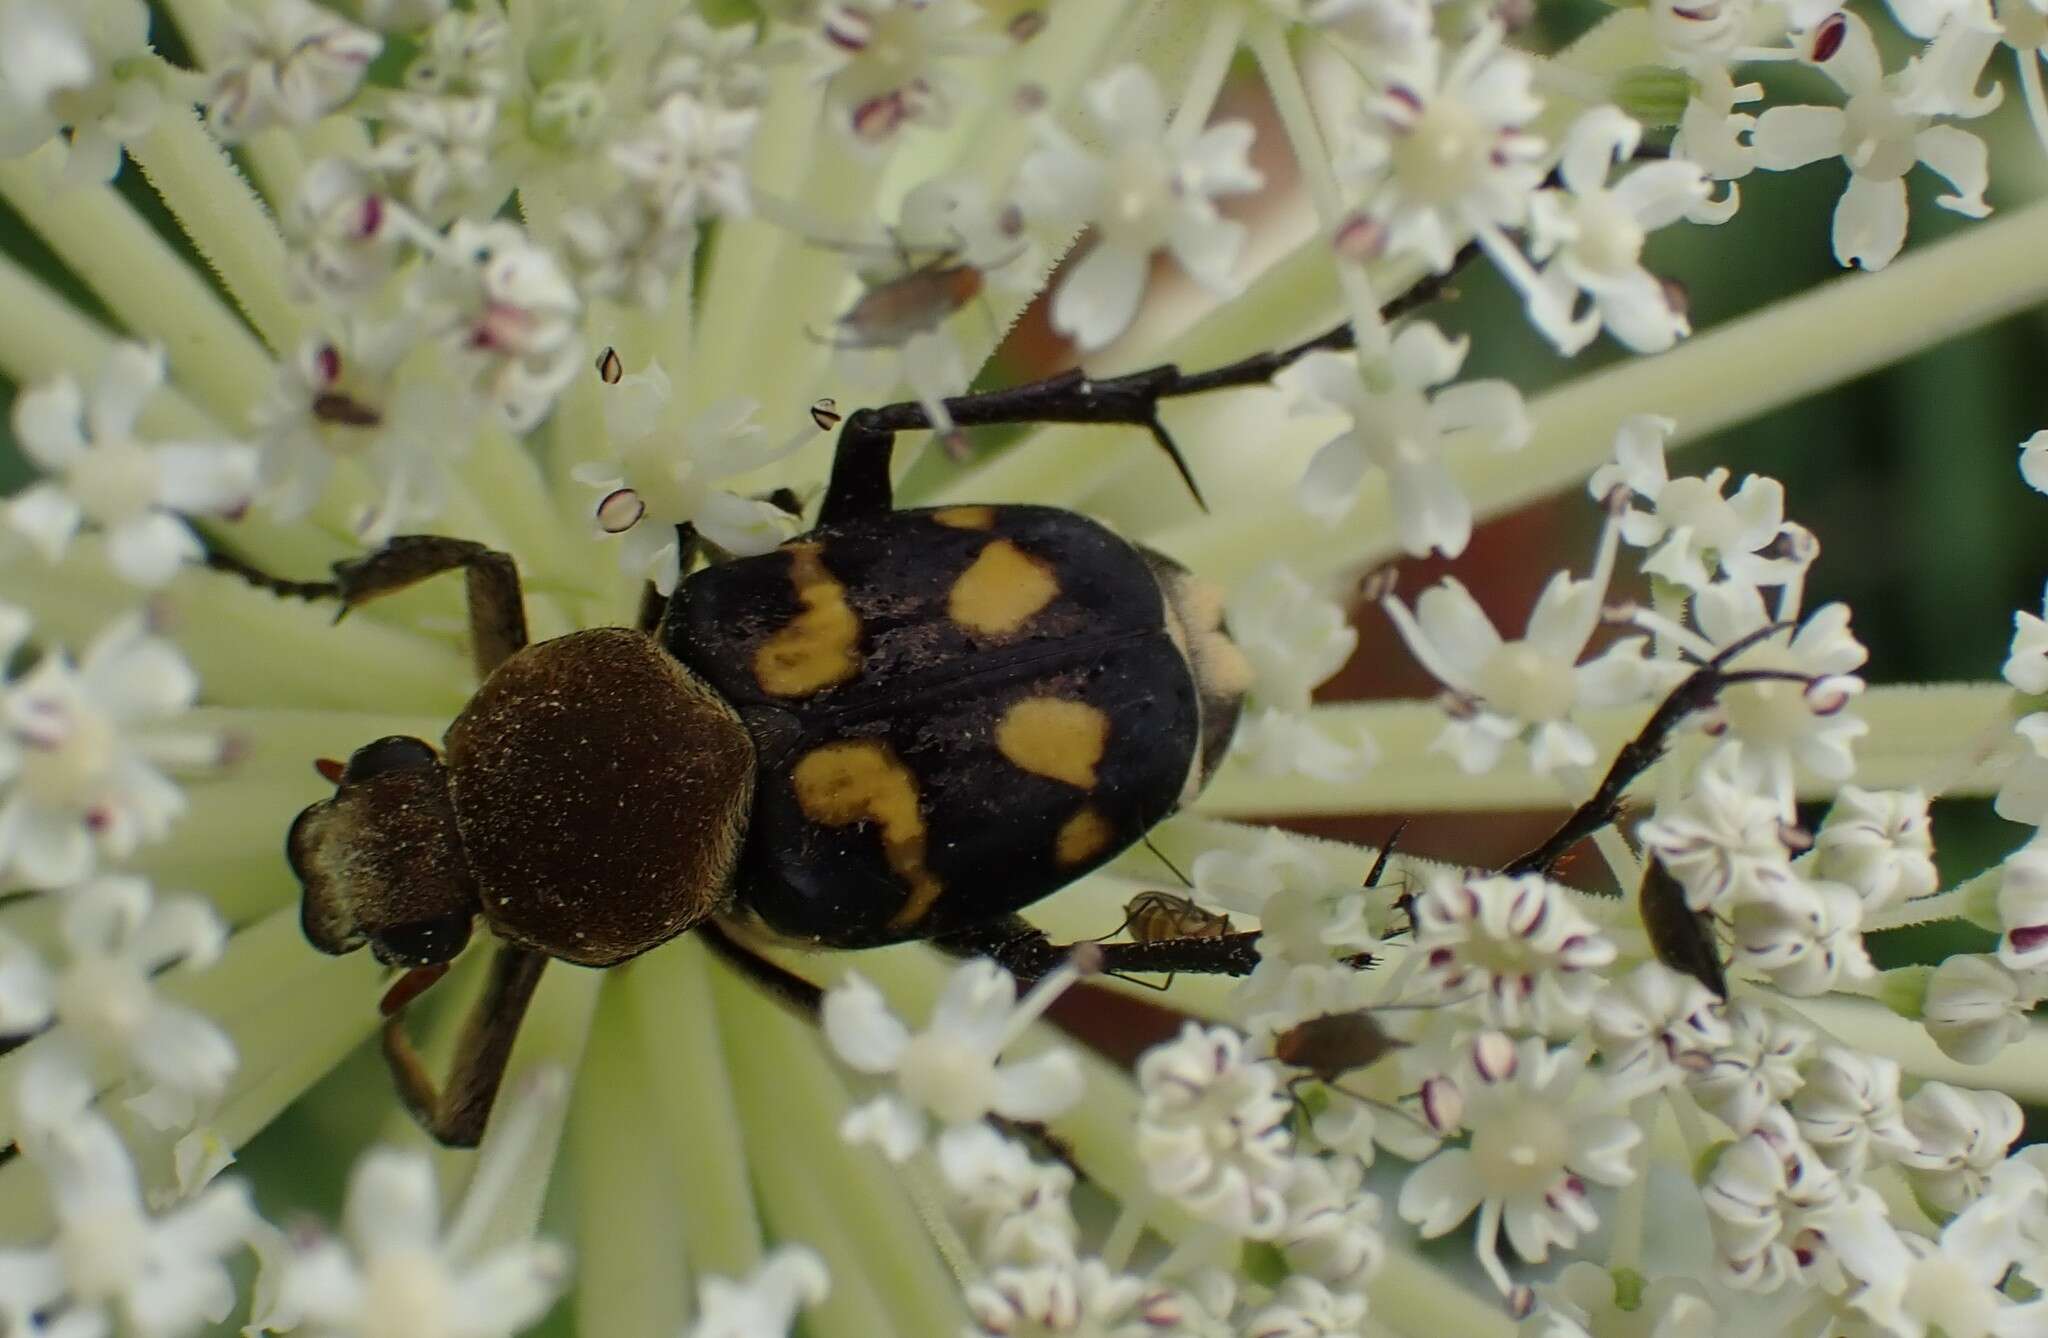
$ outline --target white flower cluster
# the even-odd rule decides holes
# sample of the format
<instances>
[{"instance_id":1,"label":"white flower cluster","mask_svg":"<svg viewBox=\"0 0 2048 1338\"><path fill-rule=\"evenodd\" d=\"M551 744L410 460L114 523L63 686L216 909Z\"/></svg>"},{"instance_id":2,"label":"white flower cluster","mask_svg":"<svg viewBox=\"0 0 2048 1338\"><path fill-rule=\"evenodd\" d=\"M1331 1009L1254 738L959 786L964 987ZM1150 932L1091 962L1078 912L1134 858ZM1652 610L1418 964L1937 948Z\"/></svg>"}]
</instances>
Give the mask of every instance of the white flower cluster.
<instances>
[{"instance_id":1,"label":"white flower cluster","mask_svg":"<svg viewBox=\"0 0 2048 1338\"><path fill-rule=\"evenodd\" d=\"M1134 1271L1128 1257L1146 1224L1132 1204L1098 1253L1086 1252L1070 1199L1075 1177L1065 1165L1034 1161L1022 1144L983 1123L981 1116L1053 1122L1083 1096L1081 1073L1072 1056L1058 1050L1020 1064L997 1065L996 1056L1073 978L1069 967L1042 983L1019 1005L1011 977L982 961L955 970L925 1032L907 1035L870 985L855 975L825 997L826 1029L842 1058L857 1071L894 1073L897 1090L855 1110L841 1132L851 1143L878 1141L895 1161L928 1157L974 1252L978 1278L965 1288L973 1335L1195 1333L1353 1333L1366 1315L1364 1288L1383 1260L1379 1200L1362 1187L1363 1163L1348 1154L1312 1155L1296 1146L1280 1068L1249 1053L1237 1032L1189 1023L1177 1039L1150 1050L1139 1063L1135 1148L1150 1188L1218 1232L1217 1246L1259 1242L1279 1251L1288 1275L1275 1286L1250 1286L1217 1260L1235 1255L1228 1247ZM927 1110L949 1123L927 1152L920 1113ZM904 1137L893 1145L884 1131L900 1127Z\"/></svg>"}]
</instances>

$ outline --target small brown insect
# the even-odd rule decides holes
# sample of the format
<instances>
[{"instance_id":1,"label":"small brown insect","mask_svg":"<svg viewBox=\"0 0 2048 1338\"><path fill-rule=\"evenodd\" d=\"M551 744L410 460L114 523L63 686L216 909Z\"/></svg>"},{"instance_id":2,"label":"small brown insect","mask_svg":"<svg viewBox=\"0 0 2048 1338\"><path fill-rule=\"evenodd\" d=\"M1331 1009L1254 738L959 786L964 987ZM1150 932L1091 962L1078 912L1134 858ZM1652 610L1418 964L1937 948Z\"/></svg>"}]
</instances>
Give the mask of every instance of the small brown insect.
<instances>
[{"instance_id":1,"label":"small brown insect","mask_svg":"<svg viewBox=\"0 0 2048 1338\"><path fill-rule=\"evenodd\" d=\"M873 282L851 308L836 319L834 344L854 348L889 348L902 346L915 336L933 331L982 293L984 282L983 270L960 260L955 252L945 252L892 278Z\"/></svg>"},{"instance_id":2,"label":"small brown insect","mask_svg":"<svg viewBox=\"0 0 2048 1338\"><path fill-rule=\"evenodd\" d=\"M1407 1043L1390 1035L1376 1022L1370 1009L1360 1008L1348 1012L1327 1014L1305 1020L1274 1038L1274 1055L1280 1062L1300 1069L1325 1084L1334 1084L1338 1078L1351 1071L1366 1068Z\"/></svg>"},{"instance_id":3,"label":"small brown insect","mask_svg":"<svg viewBox=\"0 0 2048 1338\"><path fill-rule=\"evenodd\" d=\"M1125 905L1126 917L1125 924L1133 941L1147 943L1179 938L1220 938L1233 932L1233 925L1228 915L1201 907L1190 898L1165 891L1146 891L1136 895Z\"/></svg>"},{"instance_id":4,"label":"small brown insect","mask_svg":"<svg viewBox=\"0 0 2048 1338\"><path fill-rule=\"evenodd\" d=\"M1692 977L1721 999L1728 998L1727 983L1711 916L1693 911L1686 901L1684 889L1659 860L1651 859L1638 899L1638 907L1654 956L1667 967Z\"/></svg>"}]
</instances>

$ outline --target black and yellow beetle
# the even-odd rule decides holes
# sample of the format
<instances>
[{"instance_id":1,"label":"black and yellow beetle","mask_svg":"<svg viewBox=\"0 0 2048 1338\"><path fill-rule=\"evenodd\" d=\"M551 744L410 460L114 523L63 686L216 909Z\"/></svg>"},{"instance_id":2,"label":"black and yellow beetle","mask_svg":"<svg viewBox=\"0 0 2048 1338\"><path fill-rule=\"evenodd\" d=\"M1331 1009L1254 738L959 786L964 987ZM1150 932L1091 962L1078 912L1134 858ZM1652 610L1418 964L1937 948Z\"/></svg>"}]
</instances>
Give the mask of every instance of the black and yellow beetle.
<instances>
[{"instance_id":1,"label":"black and yellow beetle","mask_svg":"<svg viewBox=\"0 0 2048 1338\"><path fill-rule=\"evenodd\" d=\"M508 556L459 539L407 536L337 568L335 582L272 587L358 604L458 567L466 572L479 688L436 748L416 738L378 739L332 770L336 791L298 816L287 842L310 942L330 954L370 947L382 962L410 969L386 998L385 1049L408 1107L443 1142L467 1146L480 1138L522 1015L548 959L600 968L624 962L708 921L741 917L786 940L844 949L931 938L968 952L1024 941L1012 914L1113 858L1200 789L1228 745L1249 671L1222 626L1219 596L1173 563L1068 510L1004 505L894 510L888 477L889 431L869 417L843 430L818 527L769 554L699 568L634 628L598 628L528 645L517 570ZM405 1005L465 947L479 915L497 939L488 986L468 1021L448 1083L436 1086L400 1024Z\"/></svg>"}]
</instances>

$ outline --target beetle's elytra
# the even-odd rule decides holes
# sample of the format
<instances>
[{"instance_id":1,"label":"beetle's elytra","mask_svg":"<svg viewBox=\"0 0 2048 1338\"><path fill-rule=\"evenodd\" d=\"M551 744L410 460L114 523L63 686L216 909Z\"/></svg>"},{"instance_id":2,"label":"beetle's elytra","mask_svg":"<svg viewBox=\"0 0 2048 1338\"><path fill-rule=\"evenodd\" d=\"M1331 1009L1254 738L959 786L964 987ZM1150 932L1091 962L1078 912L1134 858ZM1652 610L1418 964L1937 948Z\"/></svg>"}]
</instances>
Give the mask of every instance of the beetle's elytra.
<instances>
[{"instance_id":1,"label":"beetle's elytra","mask_svg":"<svg viewBox=\"0 0 2048 1338\"><path fill-rule=\"evenodd\" d=\"M1222 627L1219 598L1177 566L1073 512L1038 506L963 506L901 511L861 504L771 553L707 566L684 578L652 627L593 629L526 646L516 573L507 557L461 541L414 536L337 569L336 594L351 605L458 566L467 570L481 686L435 749L420 739L382 739L356 751L331 796L304 811L287 840L309 940L328 953L367 947L391 965L435 971L464 948L479 915L498 941L494 968L445 1092L426 1075L395 1015L385 1045L407 1103L438 1138L465 1145L480 1136L519 1018L548 958L597 967L626 961L713 917L745 918L784 938L840 949L953 936L995 925L1115 856L1200 789L1227 747L1249 671Z\"/></svg>"}]
</instances>

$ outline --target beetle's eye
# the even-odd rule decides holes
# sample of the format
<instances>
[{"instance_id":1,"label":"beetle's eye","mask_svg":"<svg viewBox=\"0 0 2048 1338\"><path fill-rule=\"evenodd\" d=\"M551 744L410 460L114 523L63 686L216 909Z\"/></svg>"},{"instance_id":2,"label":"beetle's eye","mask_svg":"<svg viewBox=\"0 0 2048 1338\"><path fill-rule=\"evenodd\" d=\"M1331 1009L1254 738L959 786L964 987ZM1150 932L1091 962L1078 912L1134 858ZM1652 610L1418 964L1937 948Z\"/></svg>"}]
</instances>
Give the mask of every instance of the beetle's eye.
<instances>
[{"instance_id":1,"label":"beetle's eye","mask_svg":"<svg viewBox=\"0 0 2048 1338\"><path fill-rule=\"evenodd\" d=\"M353 783L391 772L421 769L433 765L438 757L432 747L421 739L409 736L388 736L360 747L351 756L344 773L344 779Z\"/></svg>"},{"instance_id":2,"label":"beetle's eye","mask_svg":"<svg viewBox=\"0 0 2048 1338\"><path fill-rule=\"evenodd\" d=\"M378 932L372 940L371 947L376 958L388 966L419 967L452 961L466 945L472 930L472 918L467 912L397 926Z\"/></svg>"}]
</instances>

